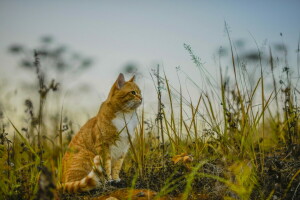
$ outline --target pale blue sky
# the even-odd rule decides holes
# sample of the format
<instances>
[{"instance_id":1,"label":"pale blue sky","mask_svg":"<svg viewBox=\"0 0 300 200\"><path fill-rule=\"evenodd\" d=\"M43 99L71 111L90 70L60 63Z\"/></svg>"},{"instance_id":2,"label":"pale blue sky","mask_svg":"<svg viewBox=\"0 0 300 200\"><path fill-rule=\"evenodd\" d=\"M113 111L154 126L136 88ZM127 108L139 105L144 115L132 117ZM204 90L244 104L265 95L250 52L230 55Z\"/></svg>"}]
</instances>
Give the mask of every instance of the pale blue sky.
<instances>
[{"instance_id":1,"label":"pale blue sky","mask_svg":"<svg viewBox=\"0 0 300 200\"><path fill-rule=\"evenodd\" d=\"M91 84L95 90L95 94L102 92L106 94L112 81L117 75L124 64L130 62L136 62L144 73L146 80L150 77L147 71L157 63L163 65L171 79L176 79L176 66L181 66L185 72L190 73L191 77L197 79L193 65L187 52L183 47L183 43L190 44L198 56L202 59L207 69L213 73L216 69L212 56L220 46L229 44L224 33L224 20L230 25L232 39L242 39L246 41L246 46L250 49L256 47L249 33L253 35L260 46L267 39L268 46L281 41L280 32L284 35L284 41L288 46L291 59L290 65L296 65L295 54L300 31L300 1L294 0L281 1L277 0L237 1L230 0L216 1L115 1L51 0L53 1L30 0L22 1L0 0L0 67L2 75L13 78L14 71L16 67L15 58L7 53L7 47L13 43L20 43L32 47L38 43L38 39L44 35L52 35L58 43L66 44L72 48L95 59L95 67L84 74L81 79Z\"/></svg>"}]
</instances>

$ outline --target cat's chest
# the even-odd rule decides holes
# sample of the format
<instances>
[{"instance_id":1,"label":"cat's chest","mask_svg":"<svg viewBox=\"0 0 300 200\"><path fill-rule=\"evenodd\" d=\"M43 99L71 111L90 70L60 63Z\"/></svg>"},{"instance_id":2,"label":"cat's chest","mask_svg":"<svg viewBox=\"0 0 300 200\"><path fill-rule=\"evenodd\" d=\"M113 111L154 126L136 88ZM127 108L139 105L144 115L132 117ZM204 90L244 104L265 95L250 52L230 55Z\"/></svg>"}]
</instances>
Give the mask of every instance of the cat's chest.
<instances>
[{"instance_id":1,"label":"cat's chest","mask_svg":"<svg viewBox=\"0 0 300 200\"><path fill-rule=\"evenodd\" d=\"M138 123L138 121L137 116L135 112L131 112L133 113L117 113L115 118L112 121L112 123L116 128L121 137L128 137L127 130L132 137L134 133L134 130L136 127Z\"/></svg>"},{"instance_id":2,"label":"cat's chest","mask_svg":"<svg viewBox=\"0 0 300 200\"><path fill-rule=\"evenodd\" d=\"M111 152L111 156L113 160L118 159L126 154L128 150L130 145L129 143L128 132L132 141L134 138L134 130L138 124L138 120L135 112L133 113L129 113L125 114L121 113L117 114L116 118L112 120L112 124L115 126L117 130L119 135L118 139L115 144L110 147Z\"/></svg>"}]
</instances>

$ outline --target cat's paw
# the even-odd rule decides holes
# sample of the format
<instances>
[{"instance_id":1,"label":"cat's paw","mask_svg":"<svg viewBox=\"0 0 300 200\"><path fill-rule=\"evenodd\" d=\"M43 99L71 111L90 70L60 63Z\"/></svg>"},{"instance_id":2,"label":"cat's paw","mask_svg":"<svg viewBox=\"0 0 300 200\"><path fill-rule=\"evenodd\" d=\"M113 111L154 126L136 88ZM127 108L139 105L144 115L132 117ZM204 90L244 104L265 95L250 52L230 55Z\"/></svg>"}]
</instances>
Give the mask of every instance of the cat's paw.
<instances>
[{"instance_id":1,"label":"cat's paw","mask_svg":"<svg viewBox=\"0 0 300 200\"><path fill-rule=\"evenodd\" d=\"M120 179L115 179L117 180L112 179L108 179L108 181L107 179L105 183L112 185L120 182L122 180Z\"/></svg>"},{"instance_id":2,"label":"cat's paw","mask_svg":"<svg viewBox=\"0 0 300 200\"><path fill-rule=\"evenodd\" d=\"M110 184L114 182L114 180L112 179L108 179L110 180L106 180L105 183Z\"/></svg>"},{"instance_id":3,"label":"cat's paw","mask_svg":"<svg viewBox=\"0 0 300 200\"><path fill-rule=\"evenodd\" d=\"M112 181L118 183L122 180L120 178L116 178L118 179L115 179Z\"/></svg>"}]
</instances>

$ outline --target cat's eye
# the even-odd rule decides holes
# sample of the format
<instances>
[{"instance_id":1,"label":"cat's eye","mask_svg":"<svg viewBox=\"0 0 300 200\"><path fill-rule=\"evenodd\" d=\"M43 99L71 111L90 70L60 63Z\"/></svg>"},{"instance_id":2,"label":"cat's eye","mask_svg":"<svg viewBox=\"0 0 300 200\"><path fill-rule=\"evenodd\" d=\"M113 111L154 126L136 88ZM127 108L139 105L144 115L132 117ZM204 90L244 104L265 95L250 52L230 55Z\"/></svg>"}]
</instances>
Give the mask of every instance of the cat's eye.
<instances>
[{"instance_id":1,"label":"cat's eye","mask_svg":"<svg viewBox=\"0 0 300 200\"><path fill-rule=\"evenodd\" d=\"M135 91L131 91L131 94L136 95L136 92Z\"/></svg>"}]
</instances>

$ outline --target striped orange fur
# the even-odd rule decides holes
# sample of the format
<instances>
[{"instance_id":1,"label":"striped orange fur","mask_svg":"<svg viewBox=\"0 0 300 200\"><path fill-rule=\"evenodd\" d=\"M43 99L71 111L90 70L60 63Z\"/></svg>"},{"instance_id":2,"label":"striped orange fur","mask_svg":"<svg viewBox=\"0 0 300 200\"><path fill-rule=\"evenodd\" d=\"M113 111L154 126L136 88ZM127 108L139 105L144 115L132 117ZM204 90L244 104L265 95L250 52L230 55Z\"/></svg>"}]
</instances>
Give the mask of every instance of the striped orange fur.
<instances>
[{"instance_id":1,"label":"striped orange fur","mask_svg":"<svg viewBox=\"0 0 300 200\"><path fill-rule=\"evenodd\" d=\"M90 173L85 177L80 180L76 181L68 182L64 183L60 189L61 190L63 190L63 192L73 193L80 192L88 191L93 189L99 186L101 186L101 177L103 177L103 171L100 164L100 157L98 156L97 155L94 159L94 167Z\"/></svg>"},{"instance_id":2,"label":"striped orange fur","mask_svg":"<svg viewBox=\"0 0 300 200\"><path fill-rule=\"evenodd\" d=\"M129 143L128 136L130 135L132 140L134 137L134 130L137 124L136 110L142 101L141 92L139 88L134 81L135 77L133 76L130 80L126 82L123 74L120 74L110 90L108 97L101 105L98 114L87 122L72 139L63 158L63 168L62 185L63 191L71 193L91 190L102 186L101 180L112 181L110 180L120 181L119 174L124 159L129 147Z\"/></svg>"}]
</instances>

